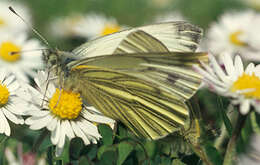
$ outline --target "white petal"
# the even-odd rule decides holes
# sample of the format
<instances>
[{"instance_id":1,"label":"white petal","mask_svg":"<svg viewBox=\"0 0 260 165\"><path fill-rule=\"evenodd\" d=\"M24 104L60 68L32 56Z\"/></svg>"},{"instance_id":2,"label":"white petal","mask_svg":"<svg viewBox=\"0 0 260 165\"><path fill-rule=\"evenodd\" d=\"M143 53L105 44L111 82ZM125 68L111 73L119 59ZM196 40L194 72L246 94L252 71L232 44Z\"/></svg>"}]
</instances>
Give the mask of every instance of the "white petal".
<instances>
[{"instance_id":1,"label":"white petal","mask_svg":"<svg viewBox=\"0 0 260 165\"><path fill-rule=\"evenodd\" d=\"M88 112L88 110L83 110L82 113L83 117L91 121L99 123L113 123L116 122L112 119L104 116L92 114L93 113Z\"/></svg>"},{"instance_id":2,"label":"white petal","mask_svg":"<svg viewBox=\"0 0 260 165\"><path fill-rule=\"evenodd\" d=\"M229 54L223 54L225 55L221 55L221 57L223 60L224 65L227 73L228 75L228 76L232 77L232 81L233 79L233 78L235 75L235 70L232 58L231 57Z\"/></svg>"},{"instance_id":3,"label":"white petal","mask_svg":"<svg viewBox=\"0 0 260 165\"><path fill-rule=\"evenodd\" d=\"M8 89L11 94L13 94L15 91L16 93L20 86L18 83L19 82L14 81L16 82L11 82L13 83L9 84Z\"/></svg>"},{"instance_id":4,"label":"white petal","mask_svg":"<svg viewBox=\"0 0 260 165\"><path fill-rule=\"evenodd\" d=\"M90 142L86 136L77 125L74 121L71 121L71 125L76 136L82 138L82 140L83 140L85 145L91 144L90 143Z\"/></svg>"},{"instance_id":5,"label":"white petal","mask_svg":"<svg viewBox=\"0 0 260 165\"><path fill-rule=\"evenodd\" d=\"M238 76L242 76L243 72L244 74L244 69L242 61L240 57L240 56L237 55L235 58L235 69L238 74Z\"/></svg>"},{"instance_id":6,"label":"white petal","mask_svg":"<svg viewBox=\"0 0 260 165\"><path fill-rule=\"evenodd\" d=\"M60 135L60 120L58 120L56 127L54 130L53 132L52 130L51 136L51 140L54 145L56 145L58 143Z\"/></svg>"},{"instance_id":7,"label":"white petal","mask_svg":"<svg viewBox=\"0 0 260 165\"><path fill-rule=\"evenodd\" d=\"M64 122L62 121L61 120L60 131L61 129L60 134L59 140L57 146L57 147L62 148L63 148L63 147L65 143L65 139L66 135L65 137L66 131L66 127L64 126Z\"/></svg>"},{"instance_id":8,"label":"white petal","mask_svg":"<svg viewBox=\"0 0 260 165\"><path fill-rule=\"evenodd\" d=\"M98 131L97 127L93 124L86 120L81 120L83 121L79 121L78 120L77 125L79 125L81 129L84 133L88 135L88 134L95 137L100 138L101 136Z\"/></svg>"},{"instance_id":9,"label":"white petal","mask_svg":"<svg viewBox=\"0 0 260 165\"><path fill-rule=\"evenodd\" d=\"M12 75L8 77L7 78L3 83L8 87L9 87L10 84L14 81L15 77L16 76ZM16 81L16 83L17 83L17 82ZM9 89L10 88L8 88L8 89Z\"/></svg>"},{"instance_id":10,"label":"white petal","mask_svg":"<svg viewBox=\"0 0 260 165\"><path fill-rule=\"evenodd\" d=\"M215 71L217 75L223 82L228 83L229 81L228 77L227 76L224 72L223 70L217 62L215 58L211 55L209 55L210 61L212 64L212 66Z\"/></svg>"},{"instance_id":11,"label":"white petal","mask_svg":"<svg viewBox=\"0 0 260 165\"><path fill-rule=\"evenodd\" d=\"M33 111L28 111L24 114L33 116L38 117L43 117L49 115L50 115L50 111L38 110L31 110Z\"/></svg>"},{"instance_id":12,"label":"white petal","mask_svg":"<svg viewBox=\"0 0 260 165\"><path fill-rule=\"evenodd\" d=\"M65 128L65 132L69 139L71 139L75 137L75 136L70 123L68 120L64 120L63 124L66 129Z\"/></svg>"},{"instance_id":13,"label":"white petal","mask_svg":"<svg viewBox=\"0 0 260 165\"><path fill-rule=\"evenodd\" d=\"M19 122L16 116L9 112L7 109L3 109L3 112L7 118L13 122L13 123L18 124L19 124Z\"/></svg>"},{"instance_id":14,"label":"white petal","mask_svg":"<svg viewBox=\"0 0 260 165\"><path fill-rule=\"evenodd\" d=\"M214 70L210 67L208 66L210 65L203 63L205 62L201 62L202 67L211 75L214 76L215 79L217 79L217 75L216 77Z\"/></svg>"},{"instance_id":15,"label":"white petal","mask_svg":"<svg viewBox=\"0 0 260 165\"><path fill-rule=\"evenodd\" d=\"M44 117L39 119L37 122L33 123L30 127L30 129L37 130L41 129L45 127L51 122L52 116L50 115L48 115Z\"/></svg>"},{"instance_id":16,"label":"white petal","mask_svg":"<svg viewBox=\"0 0 260 165\"><path fill-rule=\"evenodd\" d=\"M56 127L57 123L59 119L58 118L53 116L53 117L51 121L47 126L47 129L51 131L53 131Z\"/></svg>"},{"instance_id":17,"label":"white petal","mask_svg":"<svg viewBox=\"0 0 260 165\"><path fill-rule=\"evenodd\" d=\"M60 149L57 145L55 151L55 156L57 157L61 156L61 155L63 151L63 147L61 148Z\"/></svg>"},{"instance_id":18,"label":"white petal","mask_svg":"<svg viewBox=\"0 0 260 165\"><path fill-rule=\"evenodd\" d=\"M255 66L254 72L256 76L260 77L260 64L259 64Z\"/></svg>"},{"instance_id":19,"label":"white petal","mask_svg":"<svg viewBox=\"0 0 260 165\"><path fill-rule=\"evenodd\" d=\"M2 109L0 109L0 132L1 134L4 133L5 129L5 124L4 120L5 116L3 114Z\"/></svg>"},{"instance_id":20,"label":"white petal","mask_svg":"<svg viewBox=\"0 0 260 165\"><path fill-rule=\"evenodd\" d=\"M250 63L246 68L245 73L251 76L253 74L255 67L254 63Z\"/></svg>"},{"instance_id":21,"label":"white petal","mask_svg":"<svg viewBox=\"0 0 260 165\"><path fill-rule=\"evenodd\" d=\"M13 104L9 104L8 107L7 107L10 112L17 115L24 115L23 111L21 110L25 107L23 106L21 107L20 105L22 104L11 103Z\"/></svg>"},{"instance_id":22,"label":"white petal","mask_svg":"<svg viewBox=\"0 0 260 165\"><path fill-rule=\"evenodd\" d=\"M244 99L240 105L240 110L241 114L245 115L246 114L249 112L250 108L250 103L249 99L245 99L245 101Z\"/></svg>"},{"instance_id":23,"label":"white petal","mask_svg":"<svg viewBox=\"0 0 260 165\"><path fill-rule=\"evenodd\" d=\"M18 120L18 124L24 124L24 120L22 116L18 115L14 115L16 116Z\"/></svg>"},{"instance_id":24,"label":"white petal","mask_svg":"<svg viewBox=\"0 0 260 165\"><path fill-rule=\"evenodd\" d=\"M43 117L29 117L25 120L25 124L30 125L36 122Z\"/></svg>"},{"instance_id":25,"label":"white petal","mask_svg":"<svg viewBox=\"0 0 260 165\"><path fill-rule=\"evenodd\" d=\"M10 127L8 122L6 118L2 112L0 114L1 117L0 118L2 121L1 123L4 125L2 125L4 128L4 132L2 133L4 133L8 136L10 136Z\"/></svg>"},{"instance_id":26,"label":"white petal","mask_svg":"<svg viewBox=\"0 0 260 165\"><path fill-rule=\"evenodd\" d=\"M0 82L2 82L5 78L7 74L7 70L2 68L0 70Z\"/></svg>"}]
</instances>

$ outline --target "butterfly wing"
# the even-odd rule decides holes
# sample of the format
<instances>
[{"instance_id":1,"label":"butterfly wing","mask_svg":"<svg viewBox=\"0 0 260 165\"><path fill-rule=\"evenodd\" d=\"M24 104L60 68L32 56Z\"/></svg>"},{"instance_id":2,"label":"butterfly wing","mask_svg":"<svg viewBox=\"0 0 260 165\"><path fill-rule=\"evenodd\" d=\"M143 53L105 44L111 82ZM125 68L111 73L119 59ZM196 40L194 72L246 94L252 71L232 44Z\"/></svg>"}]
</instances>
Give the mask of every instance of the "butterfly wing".
<instances>
[{"instance_id":1,"label":"butterfly wing","mask_svg":"<svg viewBox=\"0 0 260 165\"><path fill-rule=\"evenodd\" d=\"M122 122L137 135L140 136L153 139L157 139L167 135L172 132L179 130L183 127L189 115L188 109L183 99L159 88L159 86L155 84L124 73L96 66L82 65L76 67L71 70L70 76L65 83L66 87L70 89L78 89L86 103L95 107L105 115Z\"/></svg>"},{"instance_id":2,"label":"butterfly wing","mask_svg":"<svg viewBox=\"0 0 260 165\"><path fill-rule=\"evenodd\" d=\"M153 139L157 139L182 128L185 124L189 115L189 110L185 102L191 97L198 88L201 78L198 74L192 71L191 66L194 64L199 64L199 60L207 61L206 53L192 53L196 48L201 34L201 30L192 25L182 22L172 22L174 23L159 24L130 30L117 33L100 38L85 44L74 50L72 53L82 59L68 63L67 67L70 72L65 84L65 88L77 90L82 93L84 99L88 104L92 105L106 115L122 122L132 130L137 135Z\"/></svg>"},{"instance_id":3,"label":"butterfly wing","mask_svg":"<svg viewBox=\"0 0 260 165\"><path fill-rule=\"evenodd\" d=\"M129 34L121 41L119 45L115 50L114 54L110 55L98 56L90 58L85 58L74 62L69 64L68 66L73 67L81 65L86 65L97 66L101 67L116 70L154 83L161 87L160 88L172 93L177 94L185 99L190 98L194 93L200 84L201 76L192 70L192 64L199 64L201 60L206 63L208 59L206 53L192 53L188 52L184 53L176 52L169 52L166 46L162 42L143 31L139 30L134 33Z\"/></svg>"},{"instance_id":4,"label":"butterfly wing","mask_svg":"<svg viewBox=\"0 0 260 165\"><path fill-rule=\"evenodd\" d=\"M124 38L128 35L137 31L143 31L150 35L159 40L166 46L169 51L180 52L194 52L197 47L202 35L202 29L196 26L190 24L186 22L170 22L166 23L163 23L134 28L126 30L101 37L88 42L82 45L75 49L72 53L79 58L89 57L93 57L107 54L108 55L114 53L116 49Z\"/></svg>"}]
</instances>

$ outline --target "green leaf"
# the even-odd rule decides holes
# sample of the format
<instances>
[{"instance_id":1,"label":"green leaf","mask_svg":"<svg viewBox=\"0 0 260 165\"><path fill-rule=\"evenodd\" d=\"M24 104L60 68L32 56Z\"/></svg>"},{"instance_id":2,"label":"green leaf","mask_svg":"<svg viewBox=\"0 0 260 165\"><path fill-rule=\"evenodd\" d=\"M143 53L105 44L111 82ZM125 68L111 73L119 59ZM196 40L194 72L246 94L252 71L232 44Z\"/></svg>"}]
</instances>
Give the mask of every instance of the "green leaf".
<instances>
[{"instance_id":1,"label":"green leaf","mask_svg":"<svg viewBox=\"0 0 260 165\"><path fill-rule=\"evenodd\" d=\"M161 164L159 165L171 165L171 158L167 157L162 157L161 160Z\"/></svg>"},{"instance_id":2,"label":"green leaf","mask_svg":"<svg viewBox=\"0 0 260 165\"><path fill-rule=\"evenodd\" d=\"M123 164L123 163L126 159L130 153L131 153L134 148L130 143L126 142L122 142L118 144L118 154L117 165L119 165Z\"/></svg>"},{"instance_id":3,"label":"green leaf","mask_svg":"<svg viewBox=\"0 0 260 165\"><path fill-rule=\"evenodd\" d=\"M109 150L103 153L99 163L101 165L115 165L116 163L116 155L117 157L116 151L112 150Z\"/></svg>"},{"instance_id":4,"label":"green leaf","mask_svg":"<svg viewBox=\"0 0 260 165\"><path fill-rule=\"evenodd\" d=\"M98 151L97 144L91 144L87 146L82 149L81 155L86 155L87 156L89 160L91 160L95 158L96 158L97 154L97 149Z\"/></svg>"},{"instance_id":5,"label":"green leaf","mask_svg":"<svg viewBox=\"0 0 260 165\"><path fill-rule=\"evenodd\" d=\"M110 148L110 146L102 145L104 146L99 147L97 154L97 158L100 160L104 152Z\"/></svg>"},{"instance_id":6,"label":"green leaf","mask_svg":"<svg viewBox=\"0 0 260 165\"><path fill-rule=\"evenodd\" d=\"M84 145L83 141L79 138L75 138L71 140L69 149L69 153L70 159L74 160L78 160L80 156L81 150L82 149Z\"/></svg>"},{"instance_id":7,"label":"green leaf","mask_svg":"<svg viewBox=\"0 0 260 165\"><path fill-rule=\"evenodd\" d=\"M103 124L99 124L98 127L99 132L102 136L102 140L104 145L112 145L113 143L113 132L111 128L107 125Z\"/></svg>"},{"instance_id":8,"label":"green leaf","mask_svg":"<svg viewBox=\"0 0 260 165\"><path fill-rule=\"evenodd\" d=\"M253 111L250 113L250 120L251 118L250 122L251 120L251 125L254 132L260 134L260 125L259 120L260 122L259 117L259 115L255 113L257 112Z\"/></svg>"},{"instance_id":9,"label":"green leaf","mask_svg":"<svg viewBox=\"0 0 260 165\"><path fill-rule=\"evenodd\" d=\"M215 165L222 165L223 159L218 151L215 147L210 144L206 144L205 147L205 148L207 155L212 163Z\"/></svg>"},{"instance_id":10,"label":"green leaf","mask_svg":"<svg viewBox=\"0 0 260 165\"><path fill-rule=\"evenodd\" d=\"M172 165L187 165L180 160L180 159L175 159L172 161Z\"/></svg>"},{"instance_id":11,"label":"green leaf","mask_svg":"<svg viewBox=\"0 0 260 165\"><path fill-rule=\"evenodd\" d=\"M46 151L49 147L53 146L52 142L51 142L50 138L45 138L42 143L39 147L38 152L42 152Z\"/></svg>"},{"instance_id":12,"label":"green leaf","mask_svg":"<svg viewBox=\"0 0 260 165\"><path fill-rule=\"evenodd\" d=\"M120 133L118 133L120 137L120 138L124 138L127 137L127 128L121 124L119 122L118 127L118 132Z\"/></svg>"},{"instance_id":13,"label":"green leaf","mask_svg":"<svg viewBox=\"0 0 260 165\"><path fill-rule=\"evenodd\" d=\"M157 149L156 142L151 140L147 140L144 145L146 151L149 157L152 158L155 156Z\"/></svg>"},{"instance_id":14,"label":"green leaf","mask_svg":"<svg viewBox=\"0 0 260 165\"><path fill-rule=\"evenodd\" d=\"M223 108L223 104L221 99L222 98L218 97L218 101L220 108L219 106L220 112L220 114L223 120L225 126L227 130L229 137L233 136L232 135L233 128L231 122L227 116L226 113Z\"/></svg>"}]
</instances>

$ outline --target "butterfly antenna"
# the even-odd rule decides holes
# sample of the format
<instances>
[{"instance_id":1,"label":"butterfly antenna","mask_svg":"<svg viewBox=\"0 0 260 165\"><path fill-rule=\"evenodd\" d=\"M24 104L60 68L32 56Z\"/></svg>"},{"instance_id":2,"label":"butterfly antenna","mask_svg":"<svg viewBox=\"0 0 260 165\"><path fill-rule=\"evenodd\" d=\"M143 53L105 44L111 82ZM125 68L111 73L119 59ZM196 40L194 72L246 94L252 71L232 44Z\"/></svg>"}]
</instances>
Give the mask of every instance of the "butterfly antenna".
<instances>
[{"instance_id":1,"label":"butterfly antenna","mask_svg":"<svg viewBox=\"0 0 260 165\"><path fill-rule=\"evenodd\" d=\"M20 18L32 31L43 41L45 45L49 47L51 50L52 48L47 40L34 28L21 16L10 6L8 7L10 11Z\"/></svg>"},{"instance_id":2,"label":"butterfly antenna","mask_svg":"<svg viewBox=\"0 0 260 165\"><path fill-rule=\"evenodd\" d=\"M49 50L49 48L42 48L40 49L29 50L17 51L12 51L8 53L11 55L13 55L21 53L25 53L29 52L40 51Z\"/></svg>"}]
</instances>

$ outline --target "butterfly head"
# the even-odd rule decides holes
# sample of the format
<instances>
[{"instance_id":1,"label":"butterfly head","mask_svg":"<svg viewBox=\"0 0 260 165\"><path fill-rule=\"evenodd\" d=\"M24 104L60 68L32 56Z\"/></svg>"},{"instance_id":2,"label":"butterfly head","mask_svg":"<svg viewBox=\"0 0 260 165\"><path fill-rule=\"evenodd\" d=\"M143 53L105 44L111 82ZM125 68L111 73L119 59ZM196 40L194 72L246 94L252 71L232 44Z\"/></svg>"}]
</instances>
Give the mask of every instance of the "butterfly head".
<instances>
[{"instance_id":1,"label":"butterfly head","mask_svg":"<svg viewBox=\"0 0 260 165\"><path fill-rule=\"evenodd\" d=\"M50 69L55 66L59 65L60 58L59 55L58 50L45 50L47 51L43 51L43 60L47 68Z\"/></svg>"},{"instance_id":2,"label":"butterfly head","mask_svg":"<svg viewBox=\"0 0 260 165\"><path fill-rule=\"evenodd\" d=\"M44 61L47 68L50 69L55 68L57 67L62 69L62 70L66 69L67 64L71 62L72 61L76 60L76 58L71 52L61 51L57 49L50 49L43 52L43 61Z\"/></svg>"}]
</instances>

